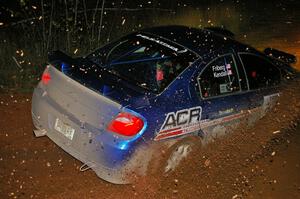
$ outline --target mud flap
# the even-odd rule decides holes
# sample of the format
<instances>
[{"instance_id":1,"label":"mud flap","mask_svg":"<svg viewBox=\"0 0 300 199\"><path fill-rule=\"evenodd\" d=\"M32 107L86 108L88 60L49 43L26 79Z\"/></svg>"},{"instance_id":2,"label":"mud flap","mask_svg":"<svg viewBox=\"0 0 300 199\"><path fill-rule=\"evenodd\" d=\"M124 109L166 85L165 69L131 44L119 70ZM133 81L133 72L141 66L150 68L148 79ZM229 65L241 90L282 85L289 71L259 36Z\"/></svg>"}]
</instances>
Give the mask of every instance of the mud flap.
<instances>
[{"instance_id":1,"label":"mud flap","mask_svg":"<svg viewBox=\"0 0 300 199\"><path fill-rule=\"evenodd\" d=\"M48 132L44 129L38 129L40 130L35 129L37 130L33 130L33 132L36 138L37 137L41 137L46 135L47 133Z\"/></svg>"},{"instance_id":2,"label":"mud flap","mask_svg":"<svg viewBox=\"0 0 300 199\"><path fill-rule=\"evenodd\" d=\"M275 94L264 96L264 100L262 108L262 116L264 116L270 109L274 107L274 106L278 100L280 95L279 93L275 93Z\"/></svg>"}]
</instances>

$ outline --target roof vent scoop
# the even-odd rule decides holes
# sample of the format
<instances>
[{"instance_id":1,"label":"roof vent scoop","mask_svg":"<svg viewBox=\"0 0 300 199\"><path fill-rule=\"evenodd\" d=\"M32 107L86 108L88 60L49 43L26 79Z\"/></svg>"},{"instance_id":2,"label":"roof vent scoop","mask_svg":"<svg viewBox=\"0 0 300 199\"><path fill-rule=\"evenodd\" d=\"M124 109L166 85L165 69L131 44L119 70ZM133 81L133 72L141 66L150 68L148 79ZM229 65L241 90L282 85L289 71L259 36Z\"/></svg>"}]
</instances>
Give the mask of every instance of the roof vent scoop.
<instances>
[{"instance_id":1,"label":"roof vent scoop","mask_svg":"<svg viewBox=\"0 0 300 199\"><path fill-rule=\"evenodd\" d=\"M234 38L235 34L229 30L225 29L227 28L221 27L205 27L204 29L214 33L217 34L227 37L232 38Z\"/></svg>"}]
</instances>

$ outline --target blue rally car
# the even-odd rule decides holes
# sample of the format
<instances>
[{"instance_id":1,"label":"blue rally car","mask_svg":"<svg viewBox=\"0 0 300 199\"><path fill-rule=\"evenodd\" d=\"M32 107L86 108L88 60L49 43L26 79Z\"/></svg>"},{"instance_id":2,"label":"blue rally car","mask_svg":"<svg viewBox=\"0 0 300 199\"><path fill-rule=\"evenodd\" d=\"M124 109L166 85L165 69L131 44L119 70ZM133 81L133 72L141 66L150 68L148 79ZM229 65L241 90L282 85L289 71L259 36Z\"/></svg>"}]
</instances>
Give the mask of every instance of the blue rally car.
<instances>
[{"instance_id":1,"label":"blue rally car","mask_svg":"<svg viewBox=\"0 0 300 199\"><path fill-rule=\"evenodd\" d=\"M278 86L285 79L290 79L296 72L288 65L296 60L294 56L274 49L266 49L264 54L251 47L235 41L231 32L218 28L199 29L182 26L166 26L146 29L128 35L103 47L84 57L72 58L59 51L49 53L49 64L45 70L40 81L33 94L32 103L32 116L35 127L34 133L37 137L46 135L61 148L84 163L80 170L93 169L100 178L113 183L121 184L130 182L132 173L143 175L147 174L153 158L162 155L163 151L171 150L165 160L160 162L159 168L166 172L173 171L179 163L193 148L189 136L198 137L204 143L226 133L239 124L242 119L250 123L262 117L267 110L274 104L279 94Z\"/></svg>"}]
</instances>

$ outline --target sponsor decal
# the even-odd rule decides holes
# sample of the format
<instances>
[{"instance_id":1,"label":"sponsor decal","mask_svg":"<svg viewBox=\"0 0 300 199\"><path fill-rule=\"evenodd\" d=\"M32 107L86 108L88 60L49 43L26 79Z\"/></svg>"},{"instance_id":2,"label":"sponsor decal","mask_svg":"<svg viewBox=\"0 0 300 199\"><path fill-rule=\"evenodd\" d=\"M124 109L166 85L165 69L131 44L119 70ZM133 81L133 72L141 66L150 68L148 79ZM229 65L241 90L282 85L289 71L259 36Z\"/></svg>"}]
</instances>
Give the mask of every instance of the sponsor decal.
<instances>
[{"instance_id":1,"label":"sponsor decal","mask_svg":"<svg viewBox=\"0 0 300 199\"><path fill-rule=\"evenodd\" d=\"M173 50L174 51L178 52L179 53L185 52L187 51L186 49L179 51L179 49L164 42L160 40L144 35L140 34L137 35L137 36L142 38L148 40L155 42L168 48Z\"/></svg>"},{"instance_id":2,"label":"sponsor decal","mask_svg":"<svg viewBox=\"0 0 300 199\"><path fill-rule=\"evenodd\" d=\"M224 123L227 123L231 121L243 118L248 115L258 111L262 108L257 108L247 111L242 111L236 114L230 114L233 112L232 108L218 114L223 114L227 113L231 115L212 120L210 119L201 120L202 108L200 107L193 107L195 108L180 110L180 111L168 113L166 118L160 130L154 139L156 141L164 139L178 136L183 135L205 129L213 126L220 125Z\"/></svg>"},{"instance_id":3,"label":"sponsor decal","mask_svg":"<svg viewBox=\"0 0 300 199\"><path fill-rule=\"evenodd\" d=\"M234 112L234 109L233 108L229 108L231 109L221 110L217 113L221 116L222 115L227 115Z\"/></svg>"},{"instance_id":4,"label":"sponsor decal","mask_svg":"<svg viewBox=\"0 0 300 199\"><path fill-rule=\"evenodd\" d=\"M227 65L220 65L222 66L216 65L215 64L212 68L214 77L216 78L220 78L226 76L231 75L233 74L231 69L231 65L229 64L225 64Z\"/></svg>"},{"instance_id":5,"label":"sponsor decal","mask_svg":"<svg viewBox=\"0 0 300 199\"><path fill-rule=\"evenodd\" d=\"M182 135L200 130L200 123L202 111L202 109L199 105L198 107L192 107L194 108L180 110L176 112L172 112L168 113L164 122L160 130L154 140L158 140L177 136Z\"/></svg>"},{"instance_id":6,"label":"sponsor decal","mask_svg":"<svg viewBox=\"0 0 300 199\"><path fill-rule=\"evenodd\" d=\"M230 84L229 86L226 82L225 84L221 84L219 85L220 93L224 93L231 92L230 88Z\"/></svg>"}]
</instances>

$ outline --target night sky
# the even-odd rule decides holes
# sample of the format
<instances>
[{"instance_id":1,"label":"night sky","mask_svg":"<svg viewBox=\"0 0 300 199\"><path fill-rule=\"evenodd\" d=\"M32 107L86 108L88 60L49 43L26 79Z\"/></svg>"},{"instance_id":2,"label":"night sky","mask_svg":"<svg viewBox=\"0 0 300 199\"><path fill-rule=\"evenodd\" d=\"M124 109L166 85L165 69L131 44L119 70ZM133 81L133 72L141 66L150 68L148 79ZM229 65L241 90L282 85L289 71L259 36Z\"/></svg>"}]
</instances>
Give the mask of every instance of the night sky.
<instances>
[{"instance_id":1,"label":"night sky","mask_svg":"<svg viewBox=\"0 0 300 199\"><path fill-rule=\"evenodd\" d=\"M168 9L172 10L177 11L181 9L189 7L194 8L212 7L226 5L233 6L242 11L248 13L253 16L264 14L269 17L275 17L280 16L285 13L290 18L294 20L298 20L295 15L299 11L300 7L300 1L296 0L263 0L265 1L257 0L203 0L199 1L183 0L161 1L146 0L132 1L124 1L120 0L114 1L108 0L110 1L105 1L105 7L112 8L153 8ZM5 25L24 19L32 14L36 15L40 14L41 8L41 0L0 0L0 22ZM88 9L96 8L97 0L90 0L85 2ZM45 10L50 9L51 7L51 1L44 1ZM63 0L54 0L56 5L61 4L61 5L65 4ZM71 8L74 4L75 0L67 1ZM100 4L103 2L99 0Z\"/></svg>"}]
</instances>

